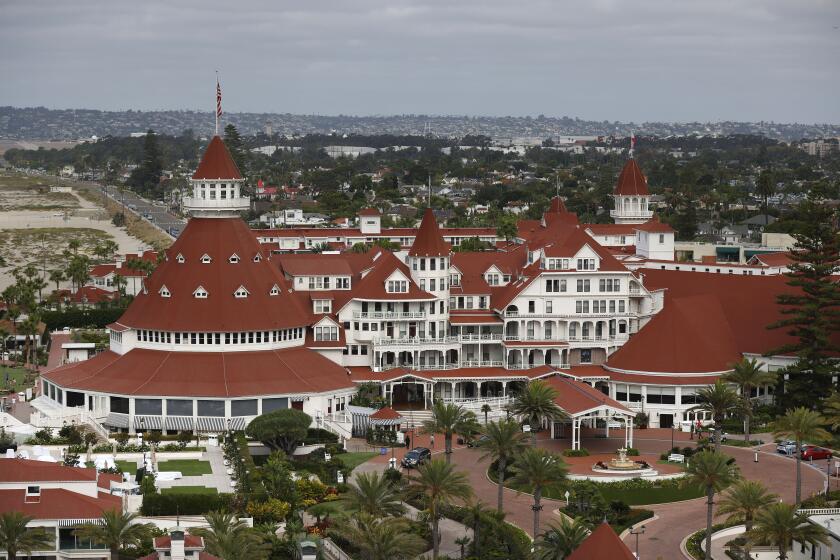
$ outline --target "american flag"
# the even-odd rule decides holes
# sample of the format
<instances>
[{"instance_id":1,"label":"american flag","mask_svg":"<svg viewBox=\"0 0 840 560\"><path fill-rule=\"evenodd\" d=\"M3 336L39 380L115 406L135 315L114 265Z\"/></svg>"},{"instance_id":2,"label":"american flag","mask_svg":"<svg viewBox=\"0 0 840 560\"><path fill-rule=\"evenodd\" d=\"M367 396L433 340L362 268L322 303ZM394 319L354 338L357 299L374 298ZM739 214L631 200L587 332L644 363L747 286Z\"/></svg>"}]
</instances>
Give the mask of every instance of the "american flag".
<instances>
[{"instance_id":1,"label":"american flag","mask_svg":"<svg viewBox=\"0 0 840 560\"><path fill-rule=\"evenodd\" d=\"M222 117L222 95L219 81L217 76L217 83L216 98L217 102L216 111L216 115L217 119Z\"/></svg>"}]
</instances>

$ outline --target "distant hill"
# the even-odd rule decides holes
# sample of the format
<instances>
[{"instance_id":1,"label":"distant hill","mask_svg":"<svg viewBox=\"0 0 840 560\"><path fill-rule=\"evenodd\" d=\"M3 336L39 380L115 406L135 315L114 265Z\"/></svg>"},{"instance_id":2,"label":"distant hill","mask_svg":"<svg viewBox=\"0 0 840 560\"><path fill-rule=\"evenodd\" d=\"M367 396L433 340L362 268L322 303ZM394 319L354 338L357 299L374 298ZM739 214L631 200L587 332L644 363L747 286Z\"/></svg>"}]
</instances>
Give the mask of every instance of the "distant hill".
<instances>
[{"instance_id":1,"label":"distant hill","mask_svg":"<svg viewBox=\"0 0 840 560\"><path fill-rule=\"evenodd\" d=\"M754 134L787 141L800 139L840 136L840 125L822 124L787 124L767 122L673 123L660 122L638 123L627 122L587 121L569 117L511 117L400 115L386 116L302 115L267 113L231 113L225 115L224 121L235 124L243 135L265 132L269 122L273 134L284 135L338 132L338 133L416 135L430 134L446 137L461 137L467 135L487 135L497 141L572 136L627 136L632 133L649 136ZM17 108L5 106L0 108L0 140L75 140L97 136L125 136L152 128L159 133L175 135L192 128L198 136L212 134L213 113L194 111L105 111L82 109Z\"/></svg>"}]
</instances>

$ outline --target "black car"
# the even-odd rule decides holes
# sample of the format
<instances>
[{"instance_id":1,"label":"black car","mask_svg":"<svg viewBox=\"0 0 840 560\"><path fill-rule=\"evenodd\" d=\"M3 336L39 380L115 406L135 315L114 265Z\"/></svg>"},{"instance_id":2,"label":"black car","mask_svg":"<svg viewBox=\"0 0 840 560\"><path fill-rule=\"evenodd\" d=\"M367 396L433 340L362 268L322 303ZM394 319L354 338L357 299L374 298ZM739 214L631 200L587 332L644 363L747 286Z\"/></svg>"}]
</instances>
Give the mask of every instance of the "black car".
<instances>
[{"instance_id":1,"label":"black car","mask_svg":"<svg viewBox=\"0 0 840 560\"><path fill-rule=\"evenodd\" d=\"M474 447L479 447L490 438L487 435L483 434L478 437L467 440L467 446L471 448Z\"/></svg>"},{"instance_id":2,"label":"black car","mask_svg":"<svg viewBox=\"0 0 840 560\"><path fill-rule=\"evenodd\" d=\"M430 449L423 447L416 447L408 452L402 460L401 465L405 468L415 468L423 464L431 459L431 453Z\"/></svg>"}]
</instances>

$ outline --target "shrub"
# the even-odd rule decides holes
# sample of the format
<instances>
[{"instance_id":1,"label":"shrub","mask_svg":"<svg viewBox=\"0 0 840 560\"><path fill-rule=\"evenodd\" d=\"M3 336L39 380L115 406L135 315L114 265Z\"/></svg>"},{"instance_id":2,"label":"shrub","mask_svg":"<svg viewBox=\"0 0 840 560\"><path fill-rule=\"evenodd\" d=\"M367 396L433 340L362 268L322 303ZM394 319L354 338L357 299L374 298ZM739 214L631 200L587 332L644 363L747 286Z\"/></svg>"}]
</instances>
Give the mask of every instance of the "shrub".
<instances>
[{"instance_id":1,"label":"shrub","mask_svg":"<svg viewBox=\"0 0 840 560\"><path fill-rule=\"evenodd\" d=\"M326 485L316 479L300 478L295 482L298 496L302 501L312 500L314 502L319 502L323 500L328 490Z\"/></svg>"},{"instance_id":2,"label":"shrub","mask_svg":"<svg viewBox=\"0 0 840 560\"><path fill-rule=\"evenodd\" d=\"M291 456L299 444L307 437L308 429L312 422L312 418L304 412L294 409L280 409L256 417L246 428L246 435L260 441L273 450L281 450Z\"/></svg>"},{"instance_id":3,"label":"shrub","mask_svg":"<svg viewBox=\"0 0 840 560\"><path fill-rule=\"evenodd\" d=\"M327 430L318 428L309 428L303 443L307 445L326 443L336 444L338 441L338 436L335 434Z\"/></svg>"},{"instance_id":4,"label":"shrub","mask_svg":"<svg viewBox=\"0 0 840 560\"><path fill-rule=\"evenodd\" d=\"M148 494L143 496L141 511L142 515L202 515L215 510L227 510L231 501L231 494L183 493L176 494Z\"/></svg>"},{"instance_id":5,"label":"shrub","mask_svg":"<svg viewBox=\"0 0 840 560\"><path fill-rule=\"evenodd\" d=\"M640 454L639 449L635 448L630 447L632 448L627 448L626 451L627 456L639 456Z\"/></svg>"},{"instance_id":6,"label":"shrub","mask_svg":"<svg viewBox=\"0 0 840 560\"><path fill-rule=\"evenodd\" d=\"M126 446L130 438L129 434L126 432L119 432L114 435L115 440L119 446Z\"/></svg>"},{"instance_id":7,"label":"shrub","mask_svg":"<svg viewBox=\"0 0 840 560\"><path fill-rule=\"evenodd\" d=\"M586 448L582 448L575 450L569 449L563 450L562 454L566 457L583 457L591 455Z\"/></svg>"},{"instance_id":8,"label":"shrub","mask_svg":"<svg viewBox=\"0 0 840 560\"><path fill-rule=\"evenodd\" d=\"M85 309L75 308L67 308L60 311L45 311L41 313L41 319L47 326L50 331L60 329L65 327L78 328L105 328L105 326L118 320L125 310L125 306L115 306L106 308L89 308Z\"/></svg>"},{"instance_id":9,"label":"shrub","mask_svg":"<svg viewBox=\"0 0 840 560\"><path fill-rule=\"evenodd\" d=\"M283 521L289 513L291 508L289 503L270 497L267 501L259 503L252 501L246 506L246 511L250 516L254 518L255 523L270 523L274 524Z\"/></svg>"}]
</instances>

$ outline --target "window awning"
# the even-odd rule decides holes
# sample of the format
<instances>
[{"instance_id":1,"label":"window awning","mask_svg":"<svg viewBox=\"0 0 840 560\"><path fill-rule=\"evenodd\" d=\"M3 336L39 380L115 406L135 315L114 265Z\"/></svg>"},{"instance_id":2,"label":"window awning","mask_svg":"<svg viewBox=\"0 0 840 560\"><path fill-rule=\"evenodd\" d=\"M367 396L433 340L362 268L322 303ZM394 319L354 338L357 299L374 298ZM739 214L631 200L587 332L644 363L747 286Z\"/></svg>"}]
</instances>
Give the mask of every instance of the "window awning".
<instances>
[{"instance_id":1,"label":"window awning","mask_svg":"<svg viewBox=\"0 0 840 560\"><path fill-rule=\"evenodd\" d=\"M104 423L109 426L116 428L129 428L129 419L128 415L119 413L109 413Z\"/></svg>"},{"instance_id":2,"label":"window awning","mask_svg":"<svg viewBox=\"0 0 840 560\"><path fill-rule=\"evenodd\" d=\"M152 430L163 430L163 416L140 415L134 417L134 429L138 428Z\"/></svg>"},{"instance_id":3,"label":"window awning","mask_svg":"<svg viewBox=\"0 0 840 560\"><path fill-rule=\"evenodd\" d=\"M196 429L200 431L215 432L222 432L226 431L226 423L224 417L197 417Z\"/></svg>"},{"instance_id":4,"label":"window awning","mask_svg":"<svg viewBox=\"0 0 840 560\"><path fill-rule=\"evenodd\" d=\"M165 420L165 427L167 430L190 431L194 429L193 416L167 416Z\"/></svg>"}]
</instances>

